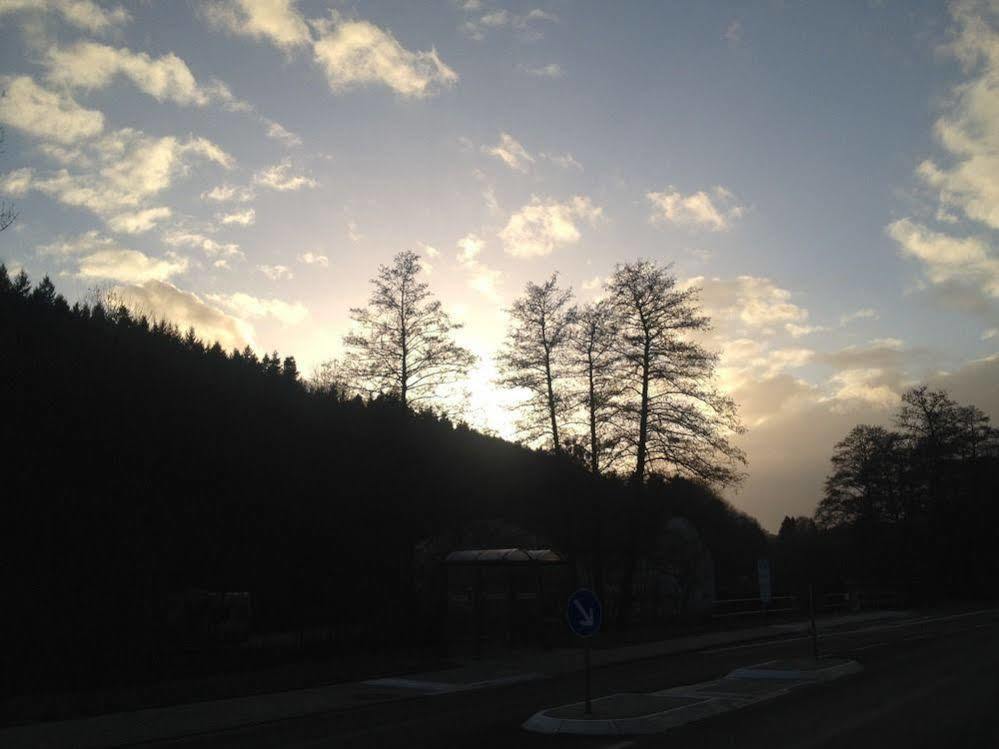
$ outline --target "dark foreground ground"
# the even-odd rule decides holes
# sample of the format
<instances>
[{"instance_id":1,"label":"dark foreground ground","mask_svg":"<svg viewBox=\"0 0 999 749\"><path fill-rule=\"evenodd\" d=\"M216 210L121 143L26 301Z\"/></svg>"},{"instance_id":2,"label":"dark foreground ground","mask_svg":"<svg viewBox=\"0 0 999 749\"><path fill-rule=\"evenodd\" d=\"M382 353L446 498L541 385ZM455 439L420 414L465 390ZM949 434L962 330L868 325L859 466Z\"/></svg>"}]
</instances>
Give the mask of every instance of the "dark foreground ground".
<instances>
[{"instance_id":1,"label":"dark foreground ground","mask_svg":"<svg viewBox=\"0 0 999 749\"><path fill-rule=\"evenodd\" d=\"M213 747L320 749L339 747L577 747L581 749L639 747L763 748L915 747L999 747L999 609L976 613L932 616L913 622L874 624L824 637L823 652L852 657L864 664L864 673L825 685L808 688L789 696L652 737L616 738L545 737L524 732L519 725L538 708L578 701L583 686L580 674L488 690L423 697L148 745L189 749ZM738 666L810 652L807 638L714 649L606 667L593 671L595 696L624 691L649 691L715 678Z\"/></svg>"}]
</instances>

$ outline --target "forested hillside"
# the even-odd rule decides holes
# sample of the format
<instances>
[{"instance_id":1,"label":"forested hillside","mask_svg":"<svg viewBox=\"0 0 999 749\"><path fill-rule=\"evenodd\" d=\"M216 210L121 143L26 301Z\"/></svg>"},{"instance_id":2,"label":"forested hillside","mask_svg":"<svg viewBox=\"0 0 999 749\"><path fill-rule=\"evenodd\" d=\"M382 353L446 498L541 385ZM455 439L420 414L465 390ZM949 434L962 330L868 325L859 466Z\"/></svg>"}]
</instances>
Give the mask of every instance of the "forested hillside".
<instances>
[{"instance_id":1,"label":"forested hillside","mask_svg":"<svg viewBox=\"0 0 999 749\"><path fill-rule=\"evenodd\" d=\"M23 273L12 280L0 265L1 436L4 443L3 557L5 693L69 687L135 674L155 675L168 641L163 603L171 593L191 588L254 592L254 629L282 632L313 624L334 624L344 647L381 647L432 641L437 637L434 599L416 565L469 540L465 531L477 522L501 519L579 560L581 570L591 565L594 537L602 544L609 571L640 527L639 544L651 544L675 497L719 551L720 570L747 567L766 538L758 525L695 484L654 481L639 501L619 479L595 477L574 457L535 451L478 433L429 411L411 412L390 399L347 399L336 389L304 386L293 359L220 350L172 327L98 304L69 306L46 278L34 287Z\"/></svg>"}]
</instances>

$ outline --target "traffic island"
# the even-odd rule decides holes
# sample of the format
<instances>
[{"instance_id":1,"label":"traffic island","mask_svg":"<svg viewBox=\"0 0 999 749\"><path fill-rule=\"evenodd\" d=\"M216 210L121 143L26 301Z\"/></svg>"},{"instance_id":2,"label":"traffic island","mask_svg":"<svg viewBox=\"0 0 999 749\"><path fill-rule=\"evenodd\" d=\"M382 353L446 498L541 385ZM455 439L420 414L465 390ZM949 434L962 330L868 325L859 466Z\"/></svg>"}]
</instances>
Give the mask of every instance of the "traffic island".
<instances>
[{"instance_id":1,"label":"traffic island","mask_svg":"<svg viewBox=\"0 0 999 749\"><path fill-rule=\"evenodd\" d=\"M803 657L798 658L775 660L732 671L730 677L741 679L782 680L827 681L861 671L860 663L844 658L813 658Z\"/></svg>"},{"instance_id":2,"label":"traffic island","mask_svg":"<svg viewBox=\"0 0 999 749\"><path fill-rule=\"evenodd\" d=\"M862 670L857 662L839 658L809 659L776 660L736 670L721 679L676 687L651 693L627 693L615 694L593 700L591 712L587 715L585 702L550 708L537 712L523 724L523 728L536 733L616 736L662 733L672 728L784 695L797 688L842 677Z\"/></svg>"}]
</instances>

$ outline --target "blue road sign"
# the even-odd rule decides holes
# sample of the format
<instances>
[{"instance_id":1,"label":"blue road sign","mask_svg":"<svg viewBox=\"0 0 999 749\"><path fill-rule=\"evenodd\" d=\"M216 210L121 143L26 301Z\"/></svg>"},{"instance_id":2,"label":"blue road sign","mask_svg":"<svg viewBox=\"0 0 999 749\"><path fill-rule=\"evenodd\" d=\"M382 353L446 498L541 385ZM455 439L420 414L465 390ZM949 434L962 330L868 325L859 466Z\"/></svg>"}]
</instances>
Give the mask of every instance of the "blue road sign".
<instances>
[{"instance_id":1,"label":"blue road sign","mask_svg":"<svg viewBox=\"0 0 999 749\"><path fill-rule=\"evenodd\" d=\"M583 637L591 637L599 631L602 621L602 609L601 604L596 594L586 588L575 591L569 598L566 615L569 627L577 635Z\"/></svg>"}]
</instances>

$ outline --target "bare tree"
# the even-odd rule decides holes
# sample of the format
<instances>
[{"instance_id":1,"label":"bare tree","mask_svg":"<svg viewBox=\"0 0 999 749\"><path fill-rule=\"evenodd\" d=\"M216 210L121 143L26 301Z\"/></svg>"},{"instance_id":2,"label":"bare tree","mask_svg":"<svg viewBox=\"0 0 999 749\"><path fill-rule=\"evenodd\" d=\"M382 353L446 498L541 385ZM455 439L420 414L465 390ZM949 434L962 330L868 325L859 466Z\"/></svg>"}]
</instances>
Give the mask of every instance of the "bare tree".
<instances>
[{"instance_id":1,"label":"bare tree","mask_svg":"<svg viewBox=\"0 0 999 749\"><path fill-rule=\"evenodd\" d=\"M577 312L572 302L572 290L558 288L556 273L540 286L530 281L525 288L525 292L510 308L511 323L506 340L497 357L500 374L499 384L508 388L523 388L531 395L521 406L522 416L519 425L522 436L531 442L546 436L555 452L561 452L563 444L559 423L572 403L565 382L571 374L570 347Z\"/></svg>"},{"instance_id":2,"label":"bare tree","mask_svg":"<svg viewBox=\"0 0 999 749\"><path fill-rule=\"evenodd\" d=\"M618 342L620 382L623 389L620 411L619 435L628 455L634 459L631 475L641 482L655 466L660 472L693 477L723 486L741 479L738 465L745 462L743 453L728 440L731 435L742 431L733 400L721 394L713 383L717 357L689 337L709 327L709 319L699 311L696 288L680 289L669 267L641 260L617 266L608 286L620 328Z\"/></svg>"},{"instance_id":3,"label":"bare tree","mask_svg":"<svg viewBox=\"0 0 999 749\"><path fill-rule=\"evenodd\" d=\"M592 472L597 475L608 469L615 461L620 442L614 429L614 419L618 409L618 400L622 392L617 373L619 358L617 347L619 330L613 307L606 299L597 303L584 305L578 312L575 338L572 343L573 366L577 382L574 402L585 420L586 441L581 441L583 452Z\"/></svg>"},{"instance_id":4,"label":"bare tree","mask_svg":"<svg viewBox=\"0 0 999 749\"><path fill-rule=\"evenodd\" d=\"M404 406L433 397L440 386L451 383L465 375L475 362L475 356L454 341L453 334L462 326L452 321L438 300L434 299L428 285L418 278L421 268L418 255L410 250L395 255L391 266L380 266L377 276L371 282L374 288L366 308L351 308L351 317L357 327L343 339L350 354L347 364L352 380L351 385L370 394L392 394L398 397Z\"/></svg>"},{"instance_id":5,"label":"bare tree","mask_svg":"<svg viewBox=\"0 0 999 749\"><path fill-rule=\"evenodd\" d=\"M343 363L337 359L331 359L321 362L306 382L306 387L308 391L315 394L342 401L352 396L349 385L349 373Z\"/></svg>"},{"instance_id":6,"label":"bare tree","mask_svg":"<svg viewBox=\"0 0 999 749\"><path fill-rule=\"evenodd\" d=\"M0 199L0 232L10 227L17 217L17 213L13 205L6 200ZM0 126L0 153L4 152L2 146L4 140L4 130Z\"/></svg>"}]
</instances>

